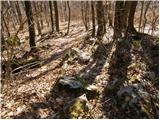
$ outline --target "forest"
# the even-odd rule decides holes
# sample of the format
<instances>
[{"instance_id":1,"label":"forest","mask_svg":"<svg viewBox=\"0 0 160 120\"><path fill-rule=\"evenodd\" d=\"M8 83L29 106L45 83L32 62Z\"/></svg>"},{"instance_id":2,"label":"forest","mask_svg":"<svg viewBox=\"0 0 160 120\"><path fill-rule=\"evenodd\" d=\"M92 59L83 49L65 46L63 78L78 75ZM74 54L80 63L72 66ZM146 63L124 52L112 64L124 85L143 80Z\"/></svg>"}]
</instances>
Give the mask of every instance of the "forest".
<instances>
[{"instance_id":1,"label":"forest","mask_svg":"<svg viewBox=\"0 0 160 120\"><path fill-rule=\"evenodd\" d=\"M159 0L141 1L108 1L110 0L97 1L91 0L87 1L27 1L19 0L21 1L0 0L1 19L0 26L1 30L0 34L1 38L1 90L0 94L1 110L0 115L2 119L158 119L159 117Z\"/></svg>"}]
</instances>

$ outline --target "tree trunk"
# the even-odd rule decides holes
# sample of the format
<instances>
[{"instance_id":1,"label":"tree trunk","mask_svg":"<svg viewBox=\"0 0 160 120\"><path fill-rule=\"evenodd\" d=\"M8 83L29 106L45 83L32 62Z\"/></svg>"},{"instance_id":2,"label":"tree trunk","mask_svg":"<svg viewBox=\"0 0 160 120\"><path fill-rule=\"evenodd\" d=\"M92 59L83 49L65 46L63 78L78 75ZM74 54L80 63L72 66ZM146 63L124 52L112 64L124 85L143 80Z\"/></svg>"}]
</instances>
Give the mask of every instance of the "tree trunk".
<instances>
[{"instance_id":1,"label":"tree trunk","mask_svg":"<svg viewBox=\"0 0 160 120\"><path fill-rule=\"evenodd\" d=\"M86 1L85 12L85 16L86 26L86 30L90 29L89 28L89 3L90 2Z\"/></svg>"},{"instance_id":2,"label":"tree trunk","mask_svg":"<svg viewBox=\"0 0 160 120\"><path fill-rule=\"evenodd\" d=\"M88 30L87 19L87 10L86 6L88 6L83 2L85 1L81 1L81 8L82 20L85 27L86 32ZM83 5L83 3L84 3L84 4ZM84 9L85 9L85 10L84 11Z\"/></svg>"},{"instance_id":3,"label":"tree trunk","mask_svg":"<svg viewBox=\"0 0 160 120\"><path fill-rule=\"evenodd\" d=\"M142 20L143 11L144 5L144 1L141 1L142 6L141 9L140 19L139 24L138 32L140 32Z\"/></svg>"},{"instance_id":4,"label":"tree trunk","mask_svg":"<svg viewBox=\"0 0 160 120\"><path fill-rule=\"evenodd\" d=\"M6 22L4 16L2 14L1 18L2 16L2 20L4 24L8 37L10 36L10 32Z\"/></svg>"},{"instance_id":5,"label":"tree trunk","mask_svg":"<svg viewBox=\"0 0 160 120\"><path fill-rule=\"evenodd\" d=\"M91 5L92 13L92 37L95 37L95 16L94 3L95 2L91 1Z\"/></svg>"},{"instance_id":6,"label":"tree trunk","mask_svg":"<svg viewBox=\"0 0 160 120\"><path fill-rule=\"evenodd\" d=\"M64 17L65 15L64 20L67 21L67 15L66 10L67 12L67 6L65 1L64 4Z\"/></svg>"},{"instance_id":7,"label":"tree trunk","mask_svg":"<svg viewBox=\"0 0 160 120\"><path fill-rule=\"evenodd\" d=\"M127 29L128 23L129 13L131 5L131 1L127 1L123 3L123 7L122 14L123 14L121 20L122 28L126 33L126 27Z\"/></svg>"},{"instance_id":8,"label":"tree trunk","mask_svg":"<svg viewBox=\"0 0 160 120\"><path fill-rule=\"evenodd\" d=\"M112 27L112 21L111 8L111 1L107 1L106 5L107 3L107 9L108 15L107 19L108 17L109 27Z\"/></svg>"},{"instance_id":9,"label":"tree trunk","mask_svg":"<svg viewBox=\"0 0 160 120\"><path fill-rule=\"evenodd\" d=\"M33 19L32 10L31 3L32 2L28 1L23 2L25 3L25 10L27 18L29 33L29 42L31 50L34 50L36 45L35 42L35 32Z\"/></svg>"},{"instance_id":10,"label":"tree trunk","mask_svg":"<svg viewBox=\"0 0 160 120\"><path fill-rule=\"evenodd\" d=\"M38 7L41 11L40 16L40 21L41 29L43 29L43 7L42 2L41 2Z\"/></svg>"},{"instance_id":11,"label":"tree trunk","mask_svg":"<svg viewBox=\"0 0 160 120\"><path fill-rule=\"evenodd\" d=\"M105 32L104 25L104 13L103 2L101 1L97 1L96 12L97 10L97 22L98 26L97 37L102 37L103 36Z\"/></svg>"},{"instance_id":12,"label":"tree trunk","mask_svg":"<svg viewBox=\"0 0 160 120\"><path fill-rule=\"evenodd\" d=\"M47 24L47 27L51 27L49 26L50 25L50 21L52 20L50 18L53 18L51 17L48 19L48 17L49 16L48 13L49 13L49 11L48 11L48 7L50 7L48 6L48 3L44 3L44 10L45 11L44 14L45 14L45 19ZM52 15L50 14L50 16ZM52 11L50 10L50 11ZM51 12L50 12L51 13ZM50 20L49 19L50 19Z\"/></svg>"},{"instance_id":13,"label":"tree trunk","mask_svg":"<svg viewBox=\"0 0 160 120\"><path fill-rule=\"evenodd\" d=\"M148 1L147 6L146 4L146 8L144 12L144 16L143 29L143 33L144 33L146 22L147 24L147 19L146 15L149 8L149 6L151 2L152 1Z\"/></svg>"},{"instance_id":14,"label":"tree trunk","mask_svg":"<svg viewBox=\"0 0 160 120\"><path fill-rule=\"evenodd\" d=\"M51 24L52 32L54 32L54 23L53 19L52 6L52 1L49 1L50 12Z\"/></svg>"},{"instance_id":15,"label":"tree trunk","mask_svg":"<svg viewBox=\"0 0 160 120\"><path fill-rule=\"evenodd\" d=\"M39 17L37 13L37 8L36 3L38 2L33 2L33 5L35 9L36 19L35 20L37 25L38 35L41 35L41 30L39 21Z\"/></svg>"},{"instance_id":16,"label":"tree trunk","mask_svg":"<svg viewBox=\"0 0 160 120\"><path fill-rule=\"evenodd\" d=\"M57 4L57 1L54 1L54 5L55 15L55 21L56 27L56 31L59 32L59 16Z\"/></svg>"},{"instance_id":17,"label":"tree trunk","mask_svg":"<svg viewBox=\"0 0 160 120\"><path fill-rule=\"evenodd\" d=\"M121 1L116 1L115 10L114 24L114 40L116 40L122 36L121 31L122 33L121 22L121 10L120 12L123 2Z\"/></svg>"},{"instance_id":18,"label":"tree trunk","mask_svg":"<svg viewBox=\"0 0 160 120\"><path fill-rule=\"evenodd\" d=\"M137 3L139 2L135 1L131 1L131 5L129 15L128 22L128 26L127 31L132 33L133 31L133 33L136 32L137 32L135 28L134 27L134 17L136 9Z\"/></svg>"},{"instance_id":19,"label":"tree trunk","mask_svg":"<svg viewBox=\"0 0 160 120\"><path fill-rule=\"evenodd\" d=\"M20 25L22 22L22 16L21 11L19 6L19 2L17 1L16 0L15 7L16 5L16 9L18 16Z\"/></svg>"},{"instance_id":20,"label":"tree trunk","mask_svg":"<svg viewBox=\"0 0 160 120\"><path fill-rule=\"evenodd\" d=\"M70 23L70 10L69 1L67 1L68 13L68 27L66 35L67 34L69 33Z\"/></svg>"},{"instance_id":21,"label":"tree trunk","mask_svg":"<svg viewBox=\"0 0 160 120\"><path fill-rule=\"evenodd\" d=\"M15 27L18 23L19 22L18 19L15 9L14 2L12 1L10 1L8 2L11 7L11 9L10 13L13 25L14 29L17 29Z\"/></svg>"}]
</instances>

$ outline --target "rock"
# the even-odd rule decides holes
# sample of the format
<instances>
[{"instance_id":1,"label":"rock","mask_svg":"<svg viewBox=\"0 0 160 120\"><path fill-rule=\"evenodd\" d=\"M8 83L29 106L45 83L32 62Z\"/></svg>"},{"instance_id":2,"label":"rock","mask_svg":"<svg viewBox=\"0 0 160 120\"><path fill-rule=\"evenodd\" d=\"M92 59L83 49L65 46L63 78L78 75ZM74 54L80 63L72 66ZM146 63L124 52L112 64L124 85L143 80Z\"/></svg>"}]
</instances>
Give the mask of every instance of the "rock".
<instances>
[{"instance_id":1,"label":"rock","mask_svg":"<svg viewBox=\"0 0 160 120\"><path fill-rule=\"evenodd\" d=\"M91 55L89 53L85 52L81 52L79 55L79 61L80 63L84 63L89 62L90 58L91 60Z\"/></svg>"},{"instance_id":2,"label":"rock","mask_svg":"<svg viewBox=\"0 0 160 120\"><path fill-rule=\"evenodd\" d=\"M89 100L92 99L100 97L99 96L99 91L98 87L97 87L94 85L90 85L86 87L85 87L87 99Z\"/></svg>"},{"instance_id":3,"label":"rock","mask_svg":"<svg viewBox=\"0 0 160 120\"><path fill-rule=\"evenodd\" d=\"M83 114L88 111L88 108L86 104L88 101L85 94L84 94L81 96L76 98L71 101L66 105L65 105L63 109L65 114L66 114L67 117L73 119L74 117L74 119L79 117L80 114Z\"/></svg>"},{"instance_id":4,"label":"rock","mask_svg":"<svg viewBox=\"0 0 160 120\"><path fill-rule=\"evenodd\" d=\"M94 85L89 85L85 87L85 89L90 91L99 90L97 89L99 88Z\"/></svg>"},{"instance_id":5,"label":"rock","mask_svg":"<svg viewBox=\"0 0 160 120\"><path fill-rule=\"evenodd\" d=\"M74 77L64 77L64 78L59 80L59 84L60 84L64 86L69 86L69 88L77 89L78 88L82 88L82 86L81 82L77 81L76 80Z\"/></svg>"}]
</instances>

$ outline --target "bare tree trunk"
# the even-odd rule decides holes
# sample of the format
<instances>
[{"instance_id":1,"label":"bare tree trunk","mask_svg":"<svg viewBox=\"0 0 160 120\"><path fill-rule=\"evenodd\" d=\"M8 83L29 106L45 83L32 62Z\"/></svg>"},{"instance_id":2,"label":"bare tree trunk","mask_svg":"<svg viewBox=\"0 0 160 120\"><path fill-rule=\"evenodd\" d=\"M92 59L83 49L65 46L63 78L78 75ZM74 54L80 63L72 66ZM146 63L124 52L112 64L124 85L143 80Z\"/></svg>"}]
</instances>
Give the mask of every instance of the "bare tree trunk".
<instances>
[{"instance_id":1,"label":"bare tree trunk","mask_svg":"<svg viewBox=\"0 0 160 120\"><path fill-rule=\"evenodd\" d=\"M59 32L59 16L57 4L57 1L54 1L54 5L55 15L55 21L56 27L56 31Z\"/></svg>"},{"instance_id":2,"label":"bare tree trunk","mask_svg":"<svg viewBox=\"0 0 160 120\"><path fill-rule=\"evenodd\" d=\"M87 5L83 2L81 0L81 8L82 20L85 27L86 32L88 30L87 19L87 6L86 8ZM84 7L83 8L83 6L84 6ZM85 9L85 10L84 11L84 9Z\"/></svg>"},{"instance_id":3,"label":"bare tree trunk","mask_svg":"<svg viewBox=\"0 0 160 120\"><path fill-rule=\"evenodd\" d=\"M10 36L10 32L6 22L4 17L5 16L1 15L2 19L3 22L6 29L6 30L8 37Z\"/></svg>"},{"instance_id":4,"label":"bare tree trunk","mask_svg":"<svg viewBox=\"0 0 160 120\"><path fill-rule=\"evenodd\" d=\"M85 12L86 10L85 14L85 18L87 31L89 28L89 3L90 2L86 1Z\"/></svg>"},{"instance_id":5,"label":"bare tree trunk","mask_svg":"<svg viewBox=\"0 0 160 120\"><path fill-rule=\"evenodd\" d=\"M122 29L126 32L126 29L128 25L129 12L131 7L131 1L127 1L123 3L123 7L122 14L123 14L121 18Z\"/></svg>"},{"instance_id":6,"label":"bare tree trunk","mask_svg":"<svg viewBox=\"0 0 160 120\"><path fill-rule=\"evenodd\" d=\"M29 39L30 37L29 42L31 50L34 50L36 46L35 41L35 32L33 18L32 10L31 3L30 1L26 1L24 2L25 4L25 8L26 14L28 21L27 19L28 23L29 33Z\"/></svg>"},{"instance_id":7,"label":"bare tree trunk","mask_svg":"<svg viewBox=\"0 0 160 120\"><path fill-rule=\"evenodd\" d=\"M144 5L144 1L141 1L142 6L141 9L140 19L139 23L138 32L140 32L142 20L143 11Z\"/></svg>"},{"instance_id":8,"label":"bare tree trunk","mask_svg":"<svg viewBox=\"0 0 160 120\"><path fill-rule=\"evenodd\" d=\"M67 21L67 15L66 10L67 12L67 5L65 1L64 4L64 17L65 15L64 20Z\"/></svg>"},{"instance_id":9,"label":"bare tree trunk","mask_svg":"<svg viewBox=\"0 0 160 120\"><path fill-rule=\"evenodd\" d=\"M16 9L18 16L20 25L22 22L22 16L21 11L19 6L19 2L17 0L15 3Z\"/></svg>"},{"instance_id":10,"label":"bare tree trunk","mask_svg":"<svg viewBox=\"0 0 160 120\"><path fill-rule=\"evenodd\" d=\"M70 24L70 10L69 1L67 1L68 13L68 24L67 33L66 34L70 33L69 32Z\"/></svg>"},{"instance_id":11,"label":"bare tree trunk","mask_svg":"<svg viewBox=\"0 0 160 120\"><path fill-rule=\"evenodd\" d=\"M50 13L51 20L51 24L52 32L54 32L54 23L53 19L52 6L52 1L49 1Z\"/></svg>"},{"instance_id":12,"label":"bare tree trunk","mask_svg":"<svg viewBox=\"0 0 160 120\"><path fill-rule=\"evenodd\" d=\"M13 1L10 1L8 2L11 7L11 9L10 14L11 14L14 25L14 27L17 23L18 25L19 20L18 22L18 18L16 14L14 3Z\"/></svg>"},{"instance_id":13,"label":"bare tree trunk","mask_svg":"<svg viewBox=\"0 0 160 120\"><path fill-rule=\"evenodd\" d=\"M91 5L92 13L92 37L95 37L95 16L94 3L95 2L91 1Z\"/></svg>"},{"instance_id":14,"label":"bare tree trunk","mask_svg":"<svg viewBox=\"0 0 160 120\"><path fill-rule=\"evenodd\" d=\"M33 5L35 9L36 19L35 20L37 25L38 35L41 35L41 30L39 21L39 17L37 13L37 8L36 3L38 2L33 2Z\"/></svg>"},{"instance_id":15,"label":"bare tree trunk","mask_svg":"<svg viewBox=\"0 0 160 120\"><path fill-rule=\"evenodd\" d=\"M107 6L107 9L108 15L107 19L108 17L109 27L110 27L114 26L112 24L113 21L112 20L111 7L111 1L106 1L107 3L106 2Z\"/></svg>"},{"instance_id":16,"label":"bare tree trunk","mask_svg":"<svg viewBox=\"0 0 160 120\"><path fill-rule=\"evenodd\" d=\"M105 32L104 25L104 13L103 2L101 1L97 1L96 12L97 10L97 20L98 26L97 37L102 37L103 36Z\"/></svg>"},{"instance_id":17,"label":"bare tree trunk","mask_svg":"<svg viewBox=\"0 0 160 120\"><path fill-rule=\"evenodd\" d=\"M52 21L51 20L52 17L49 18L51 19L50 20L48 18L49 15L47 14L49 13L48 10L48 4L46 3L44 3L45 16L47 25L49 27L50 22L48 21ZM51 11L50 9L50 17L51 16Z\"/></svg>"},{"instance_id":18,"label":"bare tree trunk","mask_svg":"<svg viewBox=\"0 0 160 120\"><path fill-rule=\"evenodd\" d=\"M114 40L116 40L120 37L122 36L121 33L122 29L121 31L121 15L120 10L122 6L120 6L124 3L121 1L116 1L115 10L114 24Z\"/></svg>"},{"instance_id":19,"label":"bare tree trunk","mask_svg":"<svg viewBox=\"0 0 160 120\"><path fill-rule=\"evenodd\" d=\"M136 9L137 3L139 2L135 1L131 1L131 6L129 14L128 23L128 29L127 27L128 32L132 32L130 33L134 32L137 32L135 28L134 27L134 17Z\"/></svg>"},{"instance_id":20,"label":"bare tree trunk","mask_svg":"<svg viewBox=\"0 0 160 120\"><path fill-rule=\"evenodd\" d=\"M144 12L144 16L143 29L143 33L144 33L146 22L147 24L147 20L146 15L149 8L149 6L151 2L152 1L148 1L147 6L146 4L146 8Z\"/></svg>"},{"instance_id":21,"label":"bare tree trunk","mask_svg":"<svg viewBox=\"0 0 160 120\"><path fill-rule=\"evenodd\" d=\"M40 18L40 24L42 30L44 26L43 23L43 6L41 1L38 8L39 8L40 11L41 9Z\"/></svg>"}]
</instances>

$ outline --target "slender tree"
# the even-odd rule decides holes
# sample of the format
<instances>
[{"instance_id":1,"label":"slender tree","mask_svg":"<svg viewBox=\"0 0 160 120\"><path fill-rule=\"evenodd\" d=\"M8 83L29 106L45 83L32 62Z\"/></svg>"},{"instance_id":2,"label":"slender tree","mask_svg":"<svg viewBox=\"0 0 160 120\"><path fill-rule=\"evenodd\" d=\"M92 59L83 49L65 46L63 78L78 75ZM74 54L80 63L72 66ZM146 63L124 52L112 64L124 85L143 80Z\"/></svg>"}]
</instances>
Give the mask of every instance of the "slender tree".
<instances>
[{"instance_id":1,"label":"slender tree","mask_svg":"<svg viewBox=\"0 0 160 120\"><path fill-rule=\"evenodd\" d=\"M29 35L29 42L31 50L34 50L36 46L35 41L35 32L33 18L32 10L31 3L30 1L26 1L24 2L25 6L25 10L27 18L28 23Z\"/></svg>"},{"instance_id":2,"label":"slender tree","mask_svg":"<svg viewBox=\"0 0 160 120\"><path fill-rule=\"evenodd\" d=\"M19 2L17 1L15 1L16 10L18 15L19 21L19 23L22 23L22 14L20 9Z\"/></svg>"},{"instance_id":3,"label":"slender tree","mask_svg":"<svg viewBox=\"0 0 160 120\"><path fill-rule=\"evenodd\" d=\"M151 2L152 1L148 1L146 4L145 11L144 10L144 15L143 28L143 32L144 32L147 21L147 19L146 15L149 8L149 6Z\"/></svg>"},{"instance_id":4,"label":"slender tree","mask_svg":"<svg viewBox=\"0 0 160 120\"><path fill-rule=\"evenodd\" d=\"M59 16L57 4L57 1L54 1L54 5L55 15L55 21L56 27L56 31L59 32Z\"/></svg>"},{"instance_id":5,"label":"slender tree","mask_svg":"<svg viewBox=\"0 0 160 120\"><path fill-rule=\"evenodd\" d=\"M105 28L104 23L104 11L103 2L101 1L97 1L96 12L97 10L97 22L98 26L97 37L102 37L103 36L105 32L105 30L104 26Z\"/></svg>"},{"instance_id":6,"label":"slender tree","mask_svg":"<svg viewBox=\"0 0 160 120\"><path fill-rule=\"evenodd\" d=\"M124 1L116 1L115 10L114 23L114 40L115 40L120 37L121 37L122 33L121 35L122 32L121 23L121 12L120 12L123 2Z\"/></svg>"},{"instance_id":7,"label":"slender tree","mask_svg":"<svg viewBox=\"0 0 160 120\"><path fill-rule=\"evenodd\" d=\"M144 1L141 1L142 6L141 9L140 19L139 24L138 32L140 32L142 20L143 14L144 5Z\"/></svg>"},{"instance_id":8,"label":"slender tree","mask_svg":"<svg viewBox=\"0 0 160 120\"><path fill-rule=\"evenodd\" d=\"M10 32L7 24L5 19L3 15L1 15L2 19L2 21L4 24L8 37L10 36Z\"/></svg>"},{"instance_id":9,"label":"slender tree","mask_svg":"<svg viewBox=\"0 0 160 120\"><path fill-rule=\"evenodd\" d=\"M69 32L70 24L70 8L69 1L67 1L68 13L68 24L67 33L66 34L70 33Z\"/></svg>"},{"instance_id":10,"label":"slender tree","mask_svg":"<svg viewBox=\"0 0 160 120\"><path fill-rule=\"evenodd\" d=\"M129 15L128 22L128 26L127 30L130 32L136 32L136 29L134 27L134 17L136 9L136 8L138 1L131 1L131 5Z\"/></svg>"},{"instance_id":11,"label":"slender tree","mask_svg":"<svg viewBox=\"0 0 160 120\"><path fill-rule=\"evenodd\" d=\"M52 6L52 1L49 1L50 13L51 24L52 32L54 32L54 23L53 19Z\"/></svg>"},{"instance_id":12,"label":"slender tree","mask_svg":"<svg viewBox=\"0 0 160 120\"><path fill-rule=\"evenodd\" d=\"M107 6L106 4L107 8L108 18L107 16L109 24L110 28L112 25L112 20L111 7L111 1L106 1Z\"/></svg>"},{"instance_id":13,"label":"slender tree","mask_svg":"<svg viewBox=\"0 0 160 120\"><path fill-rule=\"evenodd\" d=\"M94 3L95 2L91 1L91 5L92 15L92 37L95 37L95 16Z\"/></svg>"},{"instance_id":14,"label":"slender tree","mask_svg":"<svg viewBox=\"0 0 160 120\"><path fill-rule=\"evenodd\" d=\"M89 16L88 18L89 10L89 5L88 1L84 2L85 1L81 1L81 8L82 20L85 27L86 32L88 30Z\"/></svg>"},{"instance_id":15,"label":"slender tree","mask_svg":"<svg viewBox=\"0 0 160 120\"><path fill-rule=\"evenodd\" d=\"M35 10L36 18L35 19L38 32L38 35L41 35L41 30L39 21L39 17L37 13L37 7L36 3L38 2L33 2L33 5Z\"/></svg>"},{"instance_id":16,"label":"slender tree","mask_svg":"<svg viewBox=\"0 0 160 120\"><path fill-rule=\"evenodd\" d=\"M64 20L67 21L67 11L66 13L67 9L67 4L68 3L64 2L64 13L63 11L64 15Z\"/></svg>"}]
</instances>

